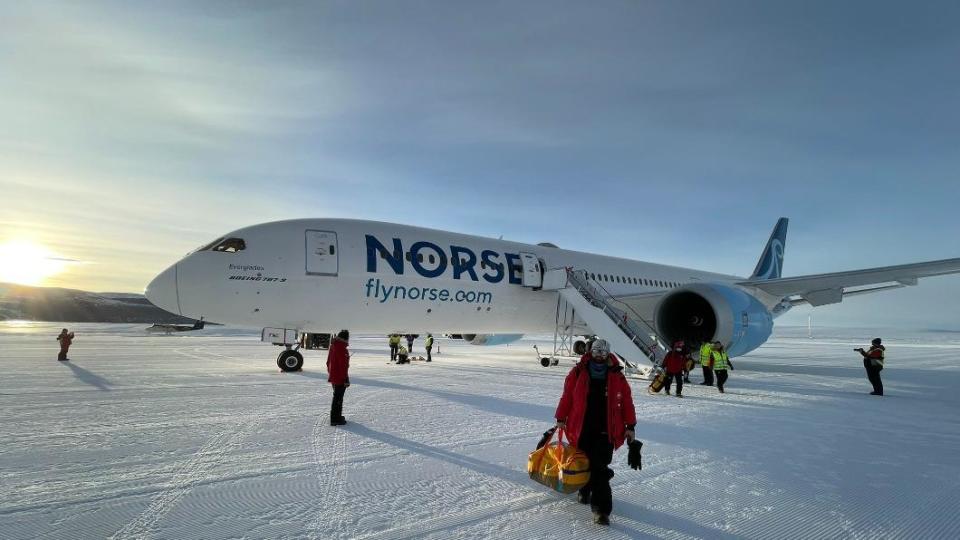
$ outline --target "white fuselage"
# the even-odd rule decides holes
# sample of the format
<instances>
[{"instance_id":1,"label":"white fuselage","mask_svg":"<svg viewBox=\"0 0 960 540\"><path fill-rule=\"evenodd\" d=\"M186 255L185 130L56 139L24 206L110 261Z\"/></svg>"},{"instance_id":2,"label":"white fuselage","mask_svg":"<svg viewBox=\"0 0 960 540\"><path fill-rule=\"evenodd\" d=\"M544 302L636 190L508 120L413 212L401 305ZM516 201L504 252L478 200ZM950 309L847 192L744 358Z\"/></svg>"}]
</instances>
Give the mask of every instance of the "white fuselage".
<instances>
[{"instance_id":1,"label":"white fuselage","mask_svg":"<svg viewBox=\"0 0 960 540\"><path fill-rule=\"evenodd\" d=\"M586 271L613 296L659 293L694 282L734 283L744 278L586 253L388 223L346 219L302 219L264 224L236 230L223 238L242 240L242 249L214 251L217 243L192 253L158 276L147 289L149 299L166 310L186 316L242 326L291 328L311 332L329 332L348 327L352 332L551 333L555 330L558 293L521 285L523 269L519 253L533 254L547 270L566 267ZM758 297L771 310L781 299ZM653 303L643 317L652 317Z\"/></svg>"}]
</instances>

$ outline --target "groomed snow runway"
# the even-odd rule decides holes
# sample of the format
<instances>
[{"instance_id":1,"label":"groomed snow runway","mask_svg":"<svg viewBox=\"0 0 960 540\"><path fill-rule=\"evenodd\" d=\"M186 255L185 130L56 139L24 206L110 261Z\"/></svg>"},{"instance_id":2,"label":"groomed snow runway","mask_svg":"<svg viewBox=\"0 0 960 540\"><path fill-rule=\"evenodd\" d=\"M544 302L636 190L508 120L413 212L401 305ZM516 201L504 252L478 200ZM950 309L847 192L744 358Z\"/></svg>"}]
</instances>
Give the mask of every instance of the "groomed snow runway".
<instances>
[{"instance_id":1,"label":"groomed snow runway","mask_svg":"<svg viewBox=\"0 0 960 540\"><path fill-rule=\"evenodd\" d=\"M806 339L806 329L782 329L766 346L735 362L727 395L696 384L685 388L685 399L647 395L645 381L633 384L645 468L639 472L627 468L625 448L615 455L614 512L609 530L592 525L589 508L530 481L525 472L526 456L551 421L568 365L546 369L536 364L532 339L497 347L476 347L438 338L441 351L432 364L387 365L386 338L354 337L345 429L328 426L330 391L324 367L325 351L308 351L302 374L280 374L274 362L278 349L260 344L256 335L227 329L210 329L188 335L147 336L142 325L70 325L78 333L69 363L57 363L57 323L2 323L0 337L0 538L413 538L960 538L960 334L882 334L888 346L888 368L882 373L888 396L872 397L854 346L868 346L871 331L819 331L816 340Z\"/></svg>"}]
</instances>

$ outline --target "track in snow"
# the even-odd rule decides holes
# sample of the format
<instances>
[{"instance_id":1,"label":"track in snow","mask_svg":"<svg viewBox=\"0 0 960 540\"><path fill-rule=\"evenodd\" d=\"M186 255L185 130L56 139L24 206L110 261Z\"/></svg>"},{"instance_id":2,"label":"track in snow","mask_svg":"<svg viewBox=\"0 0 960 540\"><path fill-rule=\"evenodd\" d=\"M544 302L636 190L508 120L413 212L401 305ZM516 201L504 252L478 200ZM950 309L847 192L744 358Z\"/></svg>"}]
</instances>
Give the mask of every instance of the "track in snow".
<instances>
[{"instance_id":1,"label":"track in snow","mask_svg":"<svg viewBox=\"0 0 960 540\"><path fill-rule=\"evenodd\" d=\"M70 365L56 362L52 339L62 324L0 325L0 481L0 530L5 538L488 538L827 538L960 538L960 515L955 511L960 489L960 392L960 335L939 333L886 336L890 358L883 375L889 396L873 398L852 349L869 340L870 332L838 331L814 341L784 328L768 345L737 361L726 396L696 384L685 388L685 399L647 394L641 381L633 385L645 455L643 472L628 470L624 451L615 456L613 527L604 530L590 523L589 509L526 478L525 457L550 421L567 368L540 368L528 340L506 347L474 347L444 340L433 364L383 365L388 353L381 338L356 338L345 411L350 424L343 429L328 426L331 393L323 368L324 352L307 352L305 372L281 375L275 368L276 351L243 332L219 329L181 336L147 336L131 325L79 325Z\"/></svg>"}]
</instances>

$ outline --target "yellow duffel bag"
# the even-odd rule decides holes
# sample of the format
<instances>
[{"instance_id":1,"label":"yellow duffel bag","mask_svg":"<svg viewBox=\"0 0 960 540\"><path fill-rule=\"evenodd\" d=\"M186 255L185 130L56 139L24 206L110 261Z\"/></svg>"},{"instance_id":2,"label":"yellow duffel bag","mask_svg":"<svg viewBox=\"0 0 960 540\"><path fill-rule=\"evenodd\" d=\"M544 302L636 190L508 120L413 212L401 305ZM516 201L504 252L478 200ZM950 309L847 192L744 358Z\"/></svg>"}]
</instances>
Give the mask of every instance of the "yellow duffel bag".
<instances>
[{"instance_id":1,"label":"yellow duffel bag","mask_svg":"<svg viewBox=\"0 0 960 540\"><path fill-rule=\"evenodd\" d=\"M558 430L557 442L551 442L554 434L551 434L544 445L529 454L528 463L528 473L532 479L557 491L564 493L571 493L580 489L589 482L590 474L589 460L584 452L562 440L564 434L563 430Z\"/></svg>"}]
</instances>

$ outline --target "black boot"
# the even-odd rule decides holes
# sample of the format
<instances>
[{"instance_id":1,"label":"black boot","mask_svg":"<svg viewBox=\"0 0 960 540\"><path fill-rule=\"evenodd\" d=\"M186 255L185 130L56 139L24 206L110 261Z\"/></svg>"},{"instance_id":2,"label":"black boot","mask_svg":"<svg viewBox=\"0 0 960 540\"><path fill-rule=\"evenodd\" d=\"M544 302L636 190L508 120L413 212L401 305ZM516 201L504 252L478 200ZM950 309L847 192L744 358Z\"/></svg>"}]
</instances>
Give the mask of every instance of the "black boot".
<instances>
[{"instance_id":1,"label":"black boot","mask_svg":"<svg viewBox=\"0 0 960 540\"><path fill-rule=\"evenodd\" d=\"M594 523L600 525L609 526L610 523L608 515L597 512L594 512L593 517L594 515Z\"/></svg>"},{"instance_id":2,"label":"black boot","mask_svg":"<svg viewBox=\"0 0 960 540\"><path fill-rule=\"evenodd\" d=\"M578 492L578 496L577 499L580 504L585 504L583 505L590 504L590 502L591 498L590 493L586 493Z\"/></svg>"}]
</instances>

